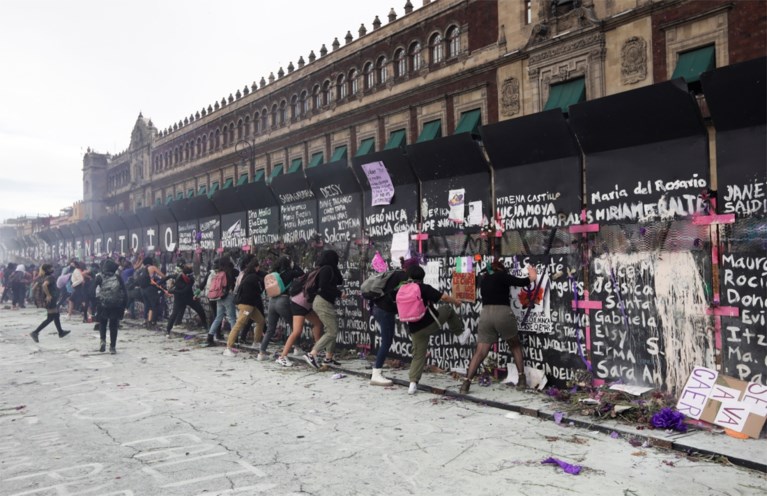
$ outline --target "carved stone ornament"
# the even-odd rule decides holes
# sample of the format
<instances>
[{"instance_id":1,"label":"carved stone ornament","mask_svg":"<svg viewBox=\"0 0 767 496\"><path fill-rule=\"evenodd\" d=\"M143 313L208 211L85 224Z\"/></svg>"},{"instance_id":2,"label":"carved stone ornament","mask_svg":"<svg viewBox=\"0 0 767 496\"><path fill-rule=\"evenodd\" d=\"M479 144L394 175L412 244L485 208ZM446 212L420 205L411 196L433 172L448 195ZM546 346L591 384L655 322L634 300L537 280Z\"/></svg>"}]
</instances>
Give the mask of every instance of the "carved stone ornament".
<instances>
[{"instance_id":1,"label":"carved stone ornament","mask_svg":"<svg viewBox=\"0 0 767 496\"><path fill-rule=\"evenodd\" d=\"M621 79L624 84L633 84L645 80L647 76L647 43L643 38L637 37L630 37L624 43L621 52Z\"/></svg>"},{"instance_id":2,"label":"carved stone ornament","mask_svg":"<svg viewBox=\"0 0 767 496\"><path fill-rule=\"evenodd\" d=\"M512 116L520 112L520 105L519 82L516 78L512 77L504 80L502 85L501 100L502 106L501 111L504 116Z\"/></svg>"}]
</instances>

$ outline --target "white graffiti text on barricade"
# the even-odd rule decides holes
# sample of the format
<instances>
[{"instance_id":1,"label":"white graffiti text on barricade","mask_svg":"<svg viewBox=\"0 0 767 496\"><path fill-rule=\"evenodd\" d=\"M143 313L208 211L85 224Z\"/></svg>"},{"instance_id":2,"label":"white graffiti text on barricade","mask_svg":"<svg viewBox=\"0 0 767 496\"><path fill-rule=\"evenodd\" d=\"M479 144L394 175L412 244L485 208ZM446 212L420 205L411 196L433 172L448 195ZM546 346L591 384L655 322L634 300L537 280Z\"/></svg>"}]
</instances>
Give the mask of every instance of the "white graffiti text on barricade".
<instances>
[{"instance_id":1,"label":"white graffiti text on barricade","mask_svg":"<svg viewBox=\"0 0 767 496\"><path fill-rule=\"evenodd\" d=\"M702 211L705 205L700 193L707 187L707 181L694 173L692 178L688 180L665 181L661 180L638 182L636 186L627 188L616 184L612 190L592 192L589 197L589 202L591 206L587 212L587 223L616 221L631 222L649 222L671 220L680 217L688 217ZM685 193L677 190L692 190L696 193Z\"/></svg>"},{"instance_id":2,"label":"white graffiti text on barricade","mask_svg":"<svg viewBox=\"0 0 767 496\"><path fill-rule=\"evenodd\" d=\"M558 192L544 192L546 193L518 194L497 197L497 213L501 220L504 230L527 229L562 227L576 224L580 221L578 213L566 213L558 212L555 203L562 195Z\"/></svg>"},{"instance_id":3,"label":"white graffiti text on barricade","mask_svg":"<svg viewBox=\"0 0 767 496\"><path fill-rule=\"evenodd\" d=\"M325 197L319 200L319 216L320 224L325 226L323 230L323 238L326 243L344 243L352 240L352 232L361 228L361 222L359 217L355 215L350 215L349 209L354 201L353 195L342 195L339 185L331 185L325 188L321 188L321 192ZM333 227L326 227L328 223Z\"/></svg>"},{"instance_id":4,"label":"white graffiti text on barricade","mask_svg":"<svg viewBox=\"0 0 767 496\"><path fill-rule=\"evenodd\" d=\"M759 255L725 253L722 258L722 270L723 304L738 307L740 317L728 317L723 320L723 331L725 372L740 379L767 385L767 256Z\"/></svg>"},{"instance_id":5,"label":"white graffiti text on barricade","mask_svg":"<svg viewBox=\"0 0 767 496\"><path fill-rule=\"evenodd\" d=\"M410 231L410 224L408 220L407 211L403 208L398 209L387 210L365 216L365 221L366 231L369 236L378 237L390 236L397 232Z\"/></svg>"},{"instance_id":6,"label":"white graffiti text on barricade","mask_svg":"<svg viewBox=\"0 0 767 496\"><path fill-rule=\"evenodd\" d=\"M270 221L276 214L276 207L265 207L254 210L249 210L247 215L248 225L248 231L255 244L263 244L276 242L279 236L274 227Z\"/></svg>"},{"instance_id":7,"label":"white graffiti text on barricade","mask_svg":"<svg viewBox=\"0 0 767 496\"><path fill-rule=\"evenodd\" d=\"M284 241L290 243L296 242L302 239L310 239L315 233L315 220L311 210L306 202L281 205L282 221L284 232Z\"/></svg>"},{"instance_id":8,"label":"white graffiti text on barricade","mask_svg":"<svg viewBox=\"0 0 767 496\"><path fill-rule=\"evenodd\" d=\"M216 236L218 234L218 230L220 226L220 221L217 217L213 219L209 219L200 223L199 232L200 230L200 245L201 249L212 250L218 247L216 245L217 241Z\"/></svg>"},{"instance_id":9,"label":"white graffiti text on barricade","mask_svg":"<svg viewBox=\"0 0 767 496\"><path fill-rule=\"evenodd\" d=\"M271 489L277 485L260 481L267 476L264 472L245 461L233 455L231 451L218 444L211 443L191 434L176 434L132 441L120 445L137 451L132 458L138 460L145 466L141 470L152 477L163 489L185 487L197 494L222 491L222 486L229 492L253 491L254 493Z\"/></svg>"},{"instance_id":10,"label":"white graffiti text on barricade","mask_svg":"<svg viewBox=\"0 0 767 496\"><path fill-rule=\"evenodd\" d=\"M767 214L767 182L759 181L754 181L753 183L740 185L732 184L727 185L722 199L723 213L734 213L740 216L748 216L758 214Z\"/></svg>"}]
</instances>

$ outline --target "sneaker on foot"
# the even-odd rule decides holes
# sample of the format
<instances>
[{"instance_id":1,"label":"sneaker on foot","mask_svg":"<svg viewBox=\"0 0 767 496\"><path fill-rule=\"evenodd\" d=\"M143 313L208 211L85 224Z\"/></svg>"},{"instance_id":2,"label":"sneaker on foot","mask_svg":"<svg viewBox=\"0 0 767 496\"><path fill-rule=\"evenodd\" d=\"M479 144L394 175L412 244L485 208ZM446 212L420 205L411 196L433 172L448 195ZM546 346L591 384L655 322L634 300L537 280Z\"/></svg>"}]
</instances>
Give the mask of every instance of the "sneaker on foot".
<instances>
[{"instance_id":1,"label":"sneaker on foot","mask_svg":"<svg viewBox=\"0 0 767 496\"><path fill-rule=\"evenodd\" d=\"M416 393L418 384L415 382L410 382L408 390L408 394L411 395L417 394Z\"/></svg>"},{"instance_id":2,"label":"sneaker on foot","mask_svg":"<svg viewBox=\"0 0 767 496\"><path fill-rule=\"evenodd\" d=\"M33 331L33 332L30 333L30 337L32 338L35 343L39 343L38 333Z\"/></svg>"},{"instance_id":3,"label":"sneaker on foot","mask_svg":"<svg viewBox=\"0 0 767 496\"><path fill-rule=\"evenodd\" d=\"M99 352L104 353L106 349L106 345L105 341L101 341L100 344Z\"/></svg>"},{"instance_id":4,"label":"sneaker on foot","mask_svg":"<svg viewBox=\"0 0 767 496\"><path fill-rule=\"evenodd\" d=\"M171 333L166 333L166 339L171 339Z\"/></svg>"},{"instance_id":5,"label":"sneaker on foot","mask_svg":"<svg viewBox=\"0 0 767 496\"><path fill-rule=\"evenodd\" d=\"M310 354L304 354L303 358L309 365L315 369L319 370L319 366L314 356Z\"/></svg>"},{"instance_id":6,"label":"sneaker on foot","mask_svg":"<svg viewBox=\"0 0 767 496\"><path fill-rule=\"evenodd\" d=\"M340 366L342 364L341 363L332 358L324 358L322 362L325 365L331 366L330 365L336 366Z\"/></svg>"},{"instance_id":7,"label":"sneaker on foot","mask_svg":"<svg viewBox=\"0 0 767 496\"><path fill-rule=\"evenodd\" d=\"M471 329L467 327L459 337L459 342L462 346L463 345L467 344L471 335Z\"/></svg>"},{"instance_id":8,"label":"sneaker on foot","mask_svg":"<svg viewBox=\"0 0 767 496\"><path fill-rule=\"evenodd\" d=\"M237 352L237 351L232 348L227 347L223 352L223 355L226 356L236 356Z\"/></svg>"},{"instance_id":9,"label":"sneaker on foot","mask_svg":"<svg viewBox=\"0 0 767 496\"><path fill-rule=\"evenodd\" d=\"M280 356L276 359L275 363L282 366L287 367L292 367L293 365L292 361L285 357Z\"/></svg>"},{"instance_id":10,"label":"sneaker on foot","mask_svg":"<svg viewBox=\"0 0 767 496\"><path fill-rule=\"evenodd\" d=\"M269 356L267 353L259 352L257 358L258 361L265 361L269 360L270 357Z\"/></svg>"},{"instance_id":11,"label":"sneaker on foot","mask_svg":"<svg viewBox=\"0 0 767 496\"><path fill-rule=\"evenodd\" d=\"M294 345L292 354L295 356L301 356L305 354L305 352L299 346L295 346Z\"/></svg>"},{"instance_id":12,"label":"sneaker on foot","mask_svg":"<svg viewBox=\"0 0 767 496\"><path fill-rule=\"evenodd\" d=\"M116 349L114 346L110 347L109 352L109 353L113 355L116 354Z\"/></svg>"},{"instance_id":13,"label":"sneaker on foot","mask_svg":"<svg viewBox=\"0 0 767 496\"><path fill-rule=\"evenodd\" d=\"M525 391L527 388L526 378L525 374L519 374L518 380L517 382L516 389L519 391Z\"/></svg>"},{"instance_id":14,"label":"sneaker on foot","mask_svg":"<svg viewBox=\"0 0 767 496\"><path fill-rule=\"evenodd\" d=\"M67 330L63 330L59 332L59 337L62 338L69 334L72 331Z\"/></svg>"}]
</instances>

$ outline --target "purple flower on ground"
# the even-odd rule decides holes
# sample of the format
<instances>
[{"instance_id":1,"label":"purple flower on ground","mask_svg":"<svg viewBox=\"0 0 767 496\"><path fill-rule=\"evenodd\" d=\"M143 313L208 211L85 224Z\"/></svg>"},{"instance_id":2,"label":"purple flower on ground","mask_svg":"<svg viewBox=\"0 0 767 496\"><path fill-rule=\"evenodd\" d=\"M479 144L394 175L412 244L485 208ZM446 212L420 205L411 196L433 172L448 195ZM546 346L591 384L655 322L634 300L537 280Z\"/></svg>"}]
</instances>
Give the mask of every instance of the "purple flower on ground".
<instances>
[{"instance_id":1,"label":"purple flower on ground","mask_svg":"<svg viewBox=\"0 0 767 496\"><path fill-rule=\"evenodd\" d=\"M652 425L657 428L670 429L681 432L686 432L687 428L686 424L684 422L684 415L681 413L670 408L667 407L654 414L651 420Z\"/></svg>"}]
</instances>

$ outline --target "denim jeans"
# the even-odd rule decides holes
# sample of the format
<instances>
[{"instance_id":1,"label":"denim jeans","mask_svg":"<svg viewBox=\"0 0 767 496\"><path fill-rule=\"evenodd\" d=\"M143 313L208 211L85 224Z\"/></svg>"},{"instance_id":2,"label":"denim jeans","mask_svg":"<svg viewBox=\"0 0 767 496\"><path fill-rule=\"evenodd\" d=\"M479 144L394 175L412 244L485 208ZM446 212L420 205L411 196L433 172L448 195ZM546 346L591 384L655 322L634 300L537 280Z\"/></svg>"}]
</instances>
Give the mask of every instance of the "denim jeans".
<instances>
[{"instance_id":1,"label":"denim jeans","mask_svg":"<svg viewBox=\"0 0 767 496\"><path fill-rule=\"evenodd\" d=\"M223 321L225 314L231 326L234 326L236 322L236 311L234 303L234 294L230 292L226 297L217 300L217 309L216 316L209 330L208 334L213 335L219 330Z\"/></svg>"},{"instance_id":2,"label":"denim jeans","mask_svg":"<svg viewBox=\"0 0 767 496\"><path fill-rule=\"evenodd\" d=\"M290 307L290 297L287 295L280 295L269 300L267 315L267 329L260 346L260 353L266 353L270 341L276 333L276 329L279 319L282 318L288 327L287 335L290 334L292 327L292 313Z\"/></svg>"},{"instance_id":3,"label":"denim jeans","mask_svg":"<svg viewBox=\"0 0 767 496\"><path fill-rule=\"evenodd\" d=\"M382 368L389 350L393 341L395 330L395 314L385 311L374 304L372 313L374 318L380 329L381 333L381 344L377 353L374 368L378 369Z\"/></svg>"}]
</instances>

